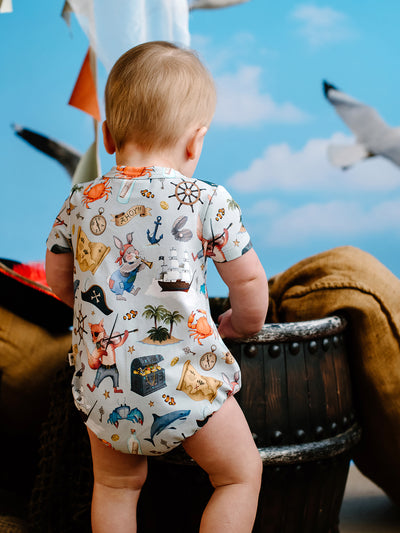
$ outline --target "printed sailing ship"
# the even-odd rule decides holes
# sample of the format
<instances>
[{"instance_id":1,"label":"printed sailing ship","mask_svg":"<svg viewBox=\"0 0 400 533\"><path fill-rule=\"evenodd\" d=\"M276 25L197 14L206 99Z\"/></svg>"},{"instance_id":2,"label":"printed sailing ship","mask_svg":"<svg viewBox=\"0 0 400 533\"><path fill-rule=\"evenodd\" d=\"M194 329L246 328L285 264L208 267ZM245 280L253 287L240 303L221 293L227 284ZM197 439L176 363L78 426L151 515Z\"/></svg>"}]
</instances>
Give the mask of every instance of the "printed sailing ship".
<instances>
[{"instance_id":1,"label":"printed sailing ship","mask_svg":"<svg viewBox=\"0 0 400 533\"><path fill-rule=\"evenodd\" d=\"M188 252L184 252L183 258L179 259L176 248L172 247L170 250L170 254L167 261L166 261L164 256L159 256L162 261L160 277L157 281L163 291L180 291L187 292L191 285L193 278L191 280L191 271L189 265L189 259Z\"/></svg>"}]
</instances>

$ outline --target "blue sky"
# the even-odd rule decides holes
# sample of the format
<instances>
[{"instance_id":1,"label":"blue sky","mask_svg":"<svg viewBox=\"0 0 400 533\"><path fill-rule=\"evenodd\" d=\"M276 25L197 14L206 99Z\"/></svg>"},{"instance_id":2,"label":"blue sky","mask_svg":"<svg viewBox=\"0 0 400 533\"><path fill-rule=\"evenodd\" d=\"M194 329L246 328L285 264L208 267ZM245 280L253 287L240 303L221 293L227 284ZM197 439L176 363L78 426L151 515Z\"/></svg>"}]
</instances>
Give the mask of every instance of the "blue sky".
<instances>
[{"instance_id":1,"label":"blue sky","mask_svg":"<svg viewBox=\"0 0 400 533\"><path fill-rule=\"evenodd\" d=\"M331 166L326 157L326 147L333 142L351 142L352 135L323 96L321 80L326 79L348 94L374 107L391 126L400 126L399 86L400 40L398 33L400 3L396 0L375 1L331 0L310 2L251 0L245 4L218 10L194 10L190 15L191 46L197 50L216 80L219 101L214 122L208 134L196 176L224 184L242 207L244 222L269 277L311 255L338 246L349 244L368 251L400 277L400 168L380 158L363 162L344 172ZM86 37L75 21L70 30L60 16L64 0L14 1L14 13L0 15L0 128L2 173L0 224L0 257L26 261L43 260L47 234L60 205L69 192L70 179L62 167L15 136L9 124L17 123L60 140L84 153L93 140L93 123L87 115L67 104L88 45ZM210 268L209 291L211 296L226 295L226 289ZM114 163L112 158L101 151L103 172ZM105 75L100 66L99 85L102 91Z\"/></svg>"}]
</instances>

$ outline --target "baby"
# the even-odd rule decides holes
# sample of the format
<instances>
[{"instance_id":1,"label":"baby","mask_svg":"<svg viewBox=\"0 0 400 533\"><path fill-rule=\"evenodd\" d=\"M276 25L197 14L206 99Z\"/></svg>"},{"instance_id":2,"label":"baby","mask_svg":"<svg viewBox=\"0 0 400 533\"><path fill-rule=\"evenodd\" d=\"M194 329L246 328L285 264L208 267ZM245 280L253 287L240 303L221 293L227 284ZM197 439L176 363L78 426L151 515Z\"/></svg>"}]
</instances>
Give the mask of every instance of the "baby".
<instances>
[{"instance_id":1,"label":"baby","mask_svg":"<svg viewBox=\"0 0 400 533\"><path fill-rule=\"evenodd\" d=\"M94 474L92 509L93 532L136 532L136 506L147 472L146 456L161 454L182 443L187 453L206 471L215 490L201 520L201 533L221 531L251 533L255 517L263 467L247 423L234 395L240 387L240 369L221 339L246 337L261 330L268 306L268 286L266 276L243 225L240 209L223 186L193 178L215 107L216 93L211 76L193 52L166 42L148 42L129 50L117 61L109 75L105 90L106 120L103 124L104 145L109 154L116 154L116 165L106 174L88 183L75 186L59 213L47 241L46 269L48 283L59 297L74 309L73 346L75 370L72 387L76 406L84 416L90 437ZM211 256L223 281L228 285L231 308L220 316L218 328L212 321L206 287L207 258Z\"/></svg>"}]
</instances>

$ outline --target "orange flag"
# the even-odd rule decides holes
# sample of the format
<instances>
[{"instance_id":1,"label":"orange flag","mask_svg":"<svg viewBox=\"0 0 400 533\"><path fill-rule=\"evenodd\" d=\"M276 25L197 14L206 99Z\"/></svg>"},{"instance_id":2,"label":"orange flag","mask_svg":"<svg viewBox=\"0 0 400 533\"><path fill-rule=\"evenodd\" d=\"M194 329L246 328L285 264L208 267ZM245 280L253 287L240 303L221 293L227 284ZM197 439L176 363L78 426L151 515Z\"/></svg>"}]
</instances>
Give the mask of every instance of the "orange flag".
<instances>
[{"instance_id":1,"label":"orange flag","mask_svg":"<svg viewBox=\"0 0 400 533\"><path fill-rule=\"evenodd\" d=\"M101 116L97 96L95 77L94 77L90 59L91 51L89 48L83 63L72 93L69 101L69 105L73 106L89 114L98 121L101 121Z\"/></svg>"}]
</instances>

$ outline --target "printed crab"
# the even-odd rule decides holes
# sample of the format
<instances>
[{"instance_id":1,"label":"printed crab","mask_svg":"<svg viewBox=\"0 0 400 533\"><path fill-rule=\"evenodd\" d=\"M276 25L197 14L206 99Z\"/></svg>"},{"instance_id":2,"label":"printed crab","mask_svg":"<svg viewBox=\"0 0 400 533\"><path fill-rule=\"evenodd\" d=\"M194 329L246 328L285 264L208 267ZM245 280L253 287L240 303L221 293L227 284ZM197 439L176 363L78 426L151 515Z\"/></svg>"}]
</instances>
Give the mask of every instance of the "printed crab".
<instances>
[{"instance_id":1,"label":"printed crab","mask_svg":"<svg viewBox=\"0 0 400 533\"><path fill-rule=\"evenodd\" d=\"M120 406L112 411L108 418L107 422L113 424L117 429L119 425L119 420L124 420L124 419L141 424L142 425L144 420L142 412L136 408L130 409L130 407L125 404Z\"/></svg>"},{"instance_id":2,"label":"printed crab","mask_svg":"<svg viewBox=\"0 0 400 533\"><path fill-rule=\"evenodd\" d=\"M153 167L127 167L117 166L117 171L123 174L126 178L130 179L144 176L151 177L152 173Z\"/></svg>"},{"instance_id":3,"label":"printed crab","mask_svg":"<svg viewBox=\"0 0 400 533\"><path fill-rule=\"evenodd\" d=\"M201 345L200 339L204 339L209 336L213 334L213 329L207 321L206 315L206 311L197 308L197 312L202 314L206 316L197 317L197 320L195 320L196 316L196 312L194 310L190 315L188 321L188 327L193 330L190 334Z\"/></svg>"},{"instance_id":4,"label":"printed crab","mask_svg":"<svg viewBox=\"0 0 400 533\"><path fill-rule=\"evenodd\" d=\"M89 204L104 197L108 200L109 194L112 191L111 186L109 186L110 180L105 175L99 183L90 185L86 187L83 193L85 197L81 202L89 209Z\"/></svg>"}]
</instances>

